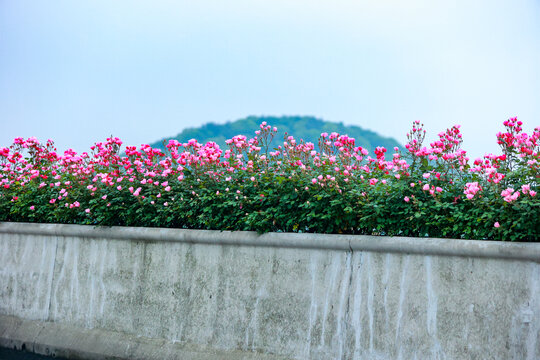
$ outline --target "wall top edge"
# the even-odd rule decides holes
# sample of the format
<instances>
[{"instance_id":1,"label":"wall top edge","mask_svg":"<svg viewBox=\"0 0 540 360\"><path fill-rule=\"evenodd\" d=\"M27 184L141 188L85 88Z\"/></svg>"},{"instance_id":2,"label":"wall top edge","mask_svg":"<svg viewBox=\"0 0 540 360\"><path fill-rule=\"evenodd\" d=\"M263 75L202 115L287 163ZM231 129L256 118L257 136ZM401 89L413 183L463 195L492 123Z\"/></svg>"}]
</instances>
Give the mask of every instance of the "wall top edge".
<instances>
[{"instance_id":1,"label":"wall top edge","mask_svg":"<svg viewBox=\"0 0 540 360\"><path fill-rule=\"evenodd\" d=\"M255 232L241 231L196 230L161 228L127 227L110 227L83 225L28 223L0 222L0 234L10 234L60 237L77 237L86 238L152 242L174 242L240 246L310 249L349 251L361 251L429 255L469 257L494 258L540 262L540 243L520 243L495 241L427 238L396 237L380 236L301 233L268 233L259 235Z\"/></svg>"}]
</instances>

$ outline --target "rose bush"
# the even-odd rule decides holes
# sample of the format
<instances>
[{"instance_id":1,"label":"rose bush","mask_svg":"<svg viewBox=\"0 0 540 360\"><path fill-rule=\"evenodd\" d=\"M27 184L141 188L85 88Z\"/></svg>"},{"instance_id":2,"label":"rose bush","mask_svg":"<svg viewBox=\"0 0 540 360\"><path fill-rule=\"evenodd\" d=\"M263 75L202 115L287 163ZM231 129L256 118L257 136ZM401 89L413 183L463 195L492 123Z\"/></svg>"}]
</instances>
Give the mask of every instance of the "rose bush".
<instances>
[{"instance_id":1,"label":"rose bush","mask_svg":"<svg viewBox=\"0 0 540 360\"><path fill-rule=\"evenodd\" d=\"M418 120L407 135L406 154L396 148L391 156L383 147L376 148L373 157L346 135L322 133L317 145L286 135L283 144L274 150L268 147L277 130L264 122L250 139L240 135L227 140L228 149L223 150L215 143L200 144L195 139L183 144L173 140L166 144L166 153L146 145L125 148L125 155L121 155L121 140L112 137L81 154L68 150L62 155L57 153L52 140L42 145L34 138L17 138L9 148L0 148L0 221L165 227L200 229L335 233L525 241L538 241L540 232L540 202L537 195L540 176L540 126L530 135L523 132L521 122L514 118L504 122L505 131L497 134L501 155L488 154L471 162L462 146L462 135L457 125L437 135L439 140L424 146L425 130Z\"/></svg>"}]
</instances>

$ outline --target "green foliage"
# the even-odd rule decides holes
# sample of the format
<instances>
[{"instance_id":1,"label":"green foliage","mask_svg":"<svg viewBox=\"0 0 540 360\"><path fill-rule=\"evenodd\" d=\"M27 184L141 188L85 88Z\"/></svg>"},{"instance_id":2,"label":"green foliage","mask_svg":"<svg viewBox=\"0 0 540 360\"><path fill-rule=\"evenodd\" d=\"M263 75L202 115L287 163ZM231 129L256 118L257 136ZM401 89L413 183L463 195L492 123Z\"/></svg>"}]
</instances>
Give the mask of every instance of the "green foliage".
<instances>
[{"instance_id":1,"label":"green foliage","mask_svg":"<svg viewBox=\"0 0 540 360\"><path fill-rule=\"evenodd\" d=\"M511 205L503 200L496 189L486 190L482 196L472 201L464 199L459 185L433 197L418 186L412 188L401 181L390 182L373 186L361 181L340 182L338 187L322 187L297 174L289 175L259 174L256 181L234 177L225 185L202 175L200 181L190 178L175 184L169 192L161 192L153 186L143 186L140 197L135 197L128 191L113 191L106 187L100 188L96 196L72 188L72 194L82 205L76 209L49 203L53 190L38 189L36 185L26 186L24 192L19 192L17 202L0 201L0 221L85 224L108 226L118 225L124 226L167 227L190 229L249 230L260 232L303 232L451 238L466 239L485 239L515 241L537 241L540 233L540 201L526 196ZM497 221L504 225L499 228L492 226ZM404 202L404 195L411 198L410 203ZM88 215L84 210L87 206L91 210ZM106 201L100 197L109 194ZM33 205L35 210L28 209Z\"/></svg>"},{"instance_id":2,"label":"green foliage","mask_svg":"<svg viewBox=\"0 0 540 360\"><path fill-rule=\"evenodd\" d=\"M471 164L460 147L461 135L457 126L439 134L440 141L430 144L430 149L422 146L425 131L419 121L414 121L405 155L398 150L387 161L384 148L375 148L375 159L346 136L322 134L319 140L319 152L312 145L290 138L279 151L267 151L267 145L274 136L273 126L260 124L257 138L233 137L224 154L212 144L203 145L193 140L184 145L169 143L167 154L144 145L140 150L126 147L127 156L119 156L121 141L110 137L106 143L97 143L92 153L56 155L51 142L44 146L33 139L18 139L9 149L0 147L0 216L1 221L182 228L186 229L247 230L260 232L304 232L516 241L540 241L540 151L540 127L530 136L520 133L519 122L507 121L508 132L498 134L504 155L489 154ZM296 123L310 130L313 122L300 117ZM339 129L323 128L327 133ZM231 131L237 133L238 121Z\"/></svg>"},{"instance_id":3,"label":"green foliage","mask_svg":"<svg viewBox=\"0 0 540 360\"><path fill-rule=\"evenodd\" d=\"M402 148L402 145L392 138L383 137L372 131L353 125L347 125L326 121L309 116L284 116L280 117L268 116L249 116L249 117L220 125L213 123L209 123L196 128L190 128L186 129L174 137L161 140L150 145L153 147L164 149L163 142L173 139L183 143L191 139L196 139L201 143L205 143L209 141L214 141L223 148L225 147L225 140L237 135L253 136L254 129L258 129L260 123L265 121L278 128L278 133L270 144L270 148L274 148L281 144L285 133L294 135L298 140L302 139L306 142L310 142L317 144L320 134L324 132L330 133L335 132L341 134L345 134L356 139L356 145L372 151L378 146L382 146L388 149L392 149L395 147Z\"/></svg>"}]
</instances>

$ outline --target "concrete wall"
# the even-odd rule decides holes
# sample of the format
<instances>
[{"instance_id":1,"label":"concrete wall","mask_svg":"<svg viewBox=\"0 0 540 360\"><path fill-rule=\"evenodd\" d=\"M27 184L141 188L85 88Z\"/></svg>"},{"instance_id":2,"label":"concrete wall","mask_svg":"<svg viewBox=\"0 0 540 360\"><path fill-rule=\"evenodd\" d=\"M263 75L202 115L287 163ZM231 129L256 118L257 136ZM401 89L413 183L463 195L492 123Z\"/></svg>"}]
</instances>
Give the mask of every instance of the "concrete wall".
<instances>
[{"instance_id":1,"label":"concrete wall","mask_svg":"<svg viewBox=\"0 0 540 360\"><path fill-rule=\"evenodd\" d=\"M0 223L0 346L25 347L36 352L89 358L190 359L225 358L268 359L540 359L540 244L520 244L474 241L301 234L265 234L137 228L96 228L85 226Z\"/></svg>"}]
</instances>

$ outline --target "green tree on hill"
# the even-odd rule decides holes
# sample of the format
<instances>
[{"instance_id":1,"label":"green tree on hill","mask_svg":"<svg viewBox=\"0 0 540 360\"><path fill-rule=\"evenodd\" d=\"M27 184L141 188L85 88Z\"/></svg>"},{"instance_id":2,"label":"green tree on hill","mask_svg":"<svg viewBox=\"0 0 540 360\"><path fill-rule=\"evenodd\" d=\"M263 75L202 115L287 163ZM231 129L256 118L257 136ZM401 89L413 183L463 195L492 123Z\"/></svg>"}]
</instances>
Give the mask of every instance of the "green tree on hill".
<instances>
[{"instance_id":1,"label":"green tree on hill","mask_svg":"<svg viewBox=\"0 0 540 360\"><path fill-rule=\"evenodd\" d=\"M183 143L191 139L196 139L201 143L205 143L209 141L213 141L219 144L221 148L226 148L225 140L229 139L236 135L244 135L249 138L255 136L254 131L258 129L260 124L265 121L270 125L277 127L278 131L271 145L271 149L281 144L285 133L294 136L297 141L301 139L307 142L311 142L317 145L320 134L324 132L330 133L335 132L347 135L356 139L356 145L367 149L371 152L378 146L383 146L388 149L392 149L396 146L402 148L402 147L395 139L382 136L372 131L364 129L358 126L326 121L310 116L250 116L245 118L223 124L208 123L196 128L189 128L185 129L176 136L164 139L151 144L152 147L164 148L163 141L166 142L171 139L175 139Z\"/></svg>"}]
</instances>

